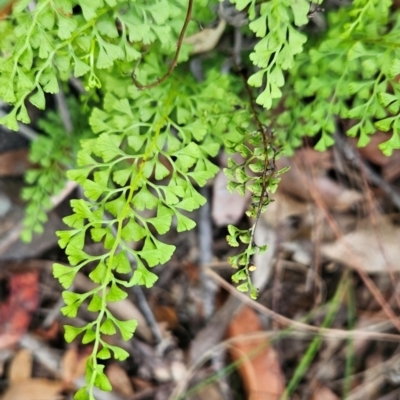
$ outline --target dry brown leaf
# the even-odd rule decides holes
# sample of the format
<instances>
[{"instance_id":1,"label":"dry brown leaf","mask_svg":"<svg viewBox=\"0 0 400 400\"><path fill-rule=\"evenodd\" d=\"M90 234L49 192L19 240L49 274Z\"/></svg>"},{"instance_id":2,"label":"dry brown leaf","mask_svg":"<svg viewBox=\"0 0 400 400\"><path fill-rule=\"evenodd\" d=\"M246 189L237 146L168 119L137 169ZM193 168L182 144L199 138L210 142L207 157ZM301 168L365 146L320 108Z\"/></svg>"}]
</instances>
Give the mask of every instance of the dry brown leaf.
<instances>
[{"instance_id":1,"label":"dry brown leaf","mask_svg":"<svg viewBox=\"0 0 400 400\"><path fill-rule=\"evenodd\" d=\"M220 391L217 385L218 384L213 384L207 386L202 389L199 389L199 392L194 395L190 397L190 400L224 400L225 398Z\"/></svg>"},{"instance_id":2,"label":"dry brown leaf","mask_svg":"<svg viewBox=\"0 0 400 400\"><path fill-rule=\"evenodd\" d=\"M61 360L61 365L62 375L63 379L66 384L72 384L76 379L85 375L86 366L86 362L89 355L80 355L76 346L72 346L67 350L66 350Z\"/></svg>"},{"instance_id":3,"label":"dry brown leaf","mask_svg":"<svg viewBox=\"0 0 400 400\"><path fill-rule=\"evenodd\" d=\"M313 201L317 195L329 210L344 211L349 209L356 203L362 200L363 196L360 192L340 186L338 183L331 179L326 175L330 162L329 158L319 158L314 150L306 149L302 149L291 159L283 157L277 162L278 168L290 167L289 171L282 175L282 179L279 186L279 190L284 192L304 201Z\"/></svg>"},{"instance_id":4,"label":"dry brown leaf","mask_svg":"<svg viewBox=\"0 0 400 400\"><path fill-rule=\"evenodd\" d=\"M65 387L63 382L59 381L52 381L45 379L31 378L32 366L32 353L28 350L24 349L19 351L13 359L10 366L9 376L10 386L0 400L57 400L62 398L59 394Z\"/></svg>"},{"instance_id":5,"label":"dry brown leaf","mask_svg":"<svg viewBox=\"0 0 400 400\"><path fill-rule=\"evenodd\" d=\"M0 177L9 176L22 176L31 165L28 159L29 150L25 148L21 149L8 151L6 153L0 154Z\"/></svg>"},{"instance_id":6,"label":"dry brown leaf","mask_svg":"<svg viewBox=\"0 0 400 400\"><path fill-rule=\"evenodd\" d=\"M107 365L106 374L114 390L115 390L121 394L128 397L133 395L134 393L131 382L125 370L115 363L111 363L108 367Z\"/></svg>"},{"instance_id":7,"label":"dry brown leaf","mask_svg":"<svg viewBox=\"0 0 400 400\"><path fill-rule=\"evenodd\" d=\"M30 272L17 273L11 274L9 281L9 295L6 301L0 304L0 320L2 323L0 326L0 348L4 348L16 343L25 332L28 327L31 320L32 312L37 308L39 300L38 279L38 271L28 271Z\"/></svg>"},{"instance_id":8,"label":"dry brown leaf","mask_svg":"<svg viewBox=\"0 0 400 400\"><path fill-rule=\"evenodd\" d=\"M14 385L9 388L1 399L2 400L59 400L64 397L59 394L64 388L63 383L59 381L52 381L45 379L28 379L19 383Z\"/></svg>"},{"instance_id":9,"label":"dry brown leaf","mask_svg":"<svg viewBox=\"0 0 400 400\"><path fill-rule=\"evenodd\" d=\"M289 218L295 216L303 216L309 212L310 207L307 203L298 201L294 198L288 195L283 192L279 190L272 196L273 202L269 204L265 211L262 215L263 219L270 225L275 228L279 226L283 222Z\"/></svg>"},{"instance_id":10,"label":"dry brown leaf","mask_svg":"<svg viewBox=\"0 0 400 400\"><path fill-rule=\"evenodd\" d=\"M273 348L265 341L255 341L244 338L244 340L236 343L229 351L234 361L240 361L239 371L249 400L278 400L284 391L284 378L280 368L277 354ZM234 317L229 326L226 334L230 338L254 332L261 331L262 327L258 317L254 310L246 306Z\"/></svg>"},{"instance_id":11,"label":"dry brown leaf","mask_svg":"<svg viewBox=\"0 0 400 400\"><path fill-rule=\"evenodd\" d=\"M217 44L224 31L226 24L225 20L221 19L218 25L215 29L207 28L191 36L184 39L182 43L193 45L193 49L191 50L191 54L195 54L204 53L209 51L213 49Z\"/></svg>"},{"instance_id":12,"label":"dry brown leaf","mask_svg":"<svg viewBox=\"0 0 400 400\"><path fill-rule=\"evenodd\" d=\"M152 308L152 310L157 321L158 323L162 322L166 323L166 328L170 330L175 329L179 326L179 321L176 309L174 307L160 304L155 304Z\"/></svg>"},{"instance_id":13,"label":"dry brown leaf","mask_svg":"<svg viewBox=\"0 0 400 400\"><path fill-rule=\"evenodd\" d=\"M8 375L9 380L11 384L17 383L25 380L31 377L32 371L32 352L26 349L21 349L23 350L18 351L12 361Z\"/></svg>"},{"instance_id":14,"label":"dry brown leaf","mask_svg":"<svg viewBox=\"0 0 400 400\"><path fill-rule=\"evenodd\" d=\"M311 400L339 400L339 397L334 394L328 387L324 386L318 386L314 391Z\"/></svg>"},{"instance_id":15,"label":"dry brown leaf","mask_svg":"<svg viewBox=\"0 0 400 400\"><path fill-rule=\"evenodd\" d=\"M139 392L142 391L150 390L154 388L154 384L153 384L149 381L136 377L132 377L131 380L134 386L135 390Z\"/></svg>"},{"instance_id":16,"label":"dry brown leaf","mask_svg":"<svg viewBox=\"0 0 400 400\"><path fill-rule=\"evenodd\" d=\"M400 270L400 248L399 243L400 231L400 227L392 224L389 218L382 217L376 227L369 221L363 221L363 225L356 230L345 235L341 238L332 243L325 244L321 246L322 254L326 257L340 262L352 268L360 268L369 273L377 273L390 272L390 268L395 271Z\"/></svg>"}]
</instances>

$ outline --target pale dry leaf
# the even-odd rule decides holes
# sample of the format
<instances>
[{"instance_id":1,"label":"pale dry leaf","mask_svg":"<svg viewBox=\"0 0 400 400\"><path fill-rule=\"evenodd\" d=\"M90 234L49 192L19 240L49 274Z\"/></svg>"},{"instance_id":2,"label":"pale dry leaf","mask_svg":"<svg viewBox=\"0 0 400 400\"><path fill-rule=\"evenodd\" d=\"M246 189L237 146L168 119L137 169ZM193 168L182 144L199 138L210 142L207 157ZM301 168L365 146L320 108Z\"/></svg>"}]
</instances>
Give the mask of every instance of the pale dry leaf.
<instances>
[{"instance_id":1,"label":"pale dry leaf","mask_svg":"<svg viewBox=\"0 0 400 400\"><path fill-rule=\"evenodd\" d=\"M283 225L287 225L287 221L294 218L308 219L309 214L313 213L310 205L303 201L299 201L278 189L279 190L270 197L274 201L269 204L265 211L262 215L262 219L269 225L274 228L282 228Z\"/></svg>"},{"instance_id":2,"label":"pale dry leaf","mask_svg":"<svg viewBox=\"0 0 400 400\"><path fill-rule=\"evenodd\" d=\"M78 354L78 350L76 346L71 346L64 354L61 360L61 365L62 375L64 382L70 384L77 378L85 375L86 367L86 363L88 356L81 356Z\"/></svg>"},{"instance_id":3,"label":"pale dry leaf","mask_svg":"<svg viewBox=\"0 0 400 400\"><path fill-rule=\"evenodd\" d=\"M339 400L339 397L331 391L328 387L324 386L318 386L314 391L311 400Z\"/></svg>"},{"instance_id":4,"label":"pale dry leaf","mask_svg":"<svg viewBox=\"0 0 400 400\"><path fill-rule=\"evenodd\" d=\"M236 192L230 193L227 188L228 183L228 179L222 171L219 171L214 181L213 190L212 213L212 218L217 226L226 226L229 224L236 224L243 216L248 204L249 195L242 196Z\"/></svg>"},{"instance_id":5,"label":"pale dry leaf","mask_svg":"<svg viewBox=\"0 0 400 400\"><path fill-rule=\"evenodd\" d=\"M254 236L254 240L257 245L267 245L268 247L266 251L262 253L257 253L254 257L254 263L256 267L256 270L252 272L252 281L255 287L261 291L268 282L272 275L273 267L273 259L274 259L277 247L277 235L275 230L263 220L259 220Z\"/></svg>"},{"instance_id":6,"label":"pale dry leaf","mask_svg":"<svg viewBox=\"0 0 400 400\"><path fill-rule=\"evenodd\" d=\"M9 380L11 384L16 384L20 382L30 378L32 373L32 354L30 350L26 349L22 349L17 352L11 363L10 368L8 375Z\"/></svg>"},{"instance_id":7,"label":"pale dry leaf","mask_svg":"<svg viewBox=\"0 0 400 400\"><path fill-rule=\"evenodd\" d=\"M226 26L226 23L224 19L221 19L218 24L217 28L206 28L199 32L191 36L184 39L183 43L192 45L193 47L190 54L196 54L203 53L207 52L211 50L216 46L224 31Z\"/></svg>"},{"instance_id":8,"label":"pale dry leaf","mask_svg":"<svg viewBox=\"0 0 400 400\"><path fill-rule=\"evenodd\" d=\"M134 391L129 377L126 372L122 367L115 363L111 363L108 367L107 365L106 374L114 390L115 390L121 394L128 397L133 395Z\"/></svg>"},{"instance_id":9,"label":"pale dry leaf","mask_svg":"<svg viewBox=\"0 0 400 400\"><path fill-rule=\"evenodd\" d=\"M325 174L325 172L333 167L333 154L331 150L329 150L322 152L316 150L311 147L304 147L297 150L293 157L294 164L303 166L302 169L309 170L313 170L317 174Z\"/></svg>"},{"instance_id":10,"label":"pale dry leaf","mask_svg":"<svg viewBox=\"0 0 400 400\"><path fill-rule=\"evenodd\" d=\"M52 381L45 379L41 379L29 379L13 384L6 392L0 400L60 400L64 397L59 394L64 388L64 384L60 381Z\"/></svg>"},{"instance_id":11,"label":"pale dry leaf","mask_svg":"<svg viewBox=\"0 0 400 400\"><path fill-rule=\"evenodd\" d=\"M175 360L171 362L171 373L174 381L177 382L181 381L185 377L187 372L187 368L184 363L184 362L179 360Z\"/></svg>"},{"instance_id":12,"label":"pale dry leaf","mask_svg":"<svg viewBox=\"0 0 400 400\"><path fill-rule=\"evenodd\" d=\"M64 383L60 381L52 381L45 379L31 378L32 370L32 354L30 350L26 349L21 349L16 355L12 361L10 366L9 375L10 386L0 400L57 400L61 399L60 393L65 387Z\"/></svg>"},{"instance_id":13,"label":"pale dry leaf","mask_svg":"<svg viewBox=\"0 0 400 400\"><path fill-rule=\"evenodd\" d=\"M321 251L324 256L330 259L338 261L352 268L360 268L365 271L371 273L385 273L390 272L390 268L394 271L400 271L400 248L399 243L400 231L400 227L393 224L389 218L385 217L381 217L378 224L375 227L369 220L363 221L363 224L356 230L345 235L332 243L324 244L321 247Z\"/></svg>"},{"instance_id":14,"label":"pale dry leaf","mask_svg":"<svg viewBox=\"0 0 400 400\"><path fill-rule=\"evenodd\" d=\"M323 159L318 161L311 159L307 159L306 155L309 156L314 153L309 152L306 154L301 153L292 159L283 157L277 162L278 168L290 167L289 171L282 175L282 179L279 186L279 190L304 201L314 201L317 196L330 210L343 211L348 210L363 199L362 193L352 189L348 189L340 185L335 181L327 176L329 162Z\"/></svg>"}]
</instances>

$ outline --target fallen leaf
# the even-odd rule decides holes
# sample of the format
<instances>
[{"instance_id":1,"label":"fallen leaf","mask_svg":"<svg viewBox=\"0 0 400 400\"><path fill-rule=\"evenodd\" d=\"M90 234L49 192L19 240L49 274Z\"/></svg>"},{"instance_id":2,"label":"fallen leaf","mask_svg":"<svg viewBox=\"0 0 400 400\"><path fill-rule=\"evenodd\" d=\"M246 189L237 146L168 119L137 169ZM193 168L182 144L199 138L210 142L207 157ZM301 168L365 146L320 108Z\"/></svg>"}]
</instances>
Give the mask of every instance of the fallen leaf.
<instances>
[{"instance_id":1,"label":"fallen leaf","mask_svg":"<svg viewBox=\"0 0 400 400\"><path fill-rule=\"evenodd\" d=\"M25 380L31 377L32 371L32 354L28 349L23 349L18 351L12 361L8 375L9 380L12 384L20 382Z\"/></svg>"},{"instance_id":2,"label":"fallen leaf","mask_svg":"<svg viewBox=\"0 0 400 400\"><path fill-rule=\"evenodd\" d=\"M38 307L39 301L38 278L38 271L32 271L28 272L11 274L8 281L9 295L6 301L0 304L0 320L2 323L0 326L0 348L5 348L16 343L19 339L26 331L30 323L33 311Z\"/></svg>"},{"instance_id":3,"label":"fallen leaf","mask_svg":"<svg viewBox=\"0 0 400 400\"><path fill-rule=\"evenodd\" d=\"M65 389L64 382L37 378L31 378L32 366L32 353L28 350L24 349L19 351L13 359L10 366L9 377L10 385L3 396L2 395L1 400L59 400L63 398L59 393Z\"/></svg>"},{"instance_id":4,"label":"fallen leaf","mask_svg":"<svg viewBox=\"0 0 400 400\"><path fill-rule=\"evenodd\" d=\"M369 273L381 273L390 272L390 268L394 271L400 270L400 249L399 245L400 227L393 224L389 217L381 217L377 225L373 225L369 220L361 221L358 229L346 234L334 242L321 245L321 251L324 256L330 259L338 261L352 268L360 268Z\"/></svg>"},{"instance_id":5,"label":"fallen leaf","mask_svg":"<svg viewBox=\"0 0 400 400\"><path fill-rule=\"evenodd\" d=\"M62 376L63 380L67 385L71 385L76 379L85 375L86 367L86 363L88 356L79 354L77 347L73 346L66 350L61 360L61 364Z\"/></svg>"},{"instance_id":6,"label":"fallen leaf","mask_svg":"<svg viewBox=\"0 0 400 400\"><path fill-rule=\"evenodd\" d=\"M205 387L199 389L199 392L190 397L190 400L224 400L225 398L222 394L218 387L218 384L214 383L210 384Z\"/></svg>"},{"instance_id":7,"label":"fallen leaf","mask_svg":"<svg viewBox=\"0 0 400 400\"><path fill-rule=\"evenodd\" d=\"M217 28L206 28L199 32L191 36L184 39L183 43L192 45L193 47L190 54L196 54L203 53L207 52L211 50L216 46L226 27L226 23L224 19L220 19Z\"/></svg>"},{"instance_id":8,"label":"fallen leaf","mask_svg":"<svg viewBox=\"0 0 400 400\"><path fill-rule=\"evenodd\" d=\"M234 361L240 361L239 371L249 400L278 400L284 392L285 385L277 354L273 348L264 339L262 342L244 338L243 341L237 342L230 348L229 353ZM254 310L248 307L244 307L237 313L227 329L227 336L231 338L255 332L261 331L262 327L259 319Z\"/></svg>"},{"instance_id":9,"label":"fallen leaf","mask_svg":"<svg viewBox=\"0 0 400 400\"><path fill-rule=\"evenodd\" d=\"M328 387L324 386L318 386L314 391L311 400L339 400L339 397L334 394Z\"/></svg>"},{"instance_id":10,"label":"fallen leaf","mask_svg":"<svg viewBox=\"0 0 400 400\"><path fill-rule=\"evenodd\" d=\"M309 202L314 200L315 196L318 196L328 209L342 212L348 210L363 199L363 194L355 190L345 188L329 177L327 173L331 164L329 153L325 157L317 156L315 150L309 149L300 149L292 159L284 157L278 160L277 164L278 168L290 167L289 171L282 175L282 179L279 186L279 190L291 195L298 199Z\"/></svg>"},{"instance_id":11,"label":"fallen leaf","mask_svg":"<svg viewBox=\"0 0 400 400\"><path fill-rule=\"evenodd\" d=\"M235 191L232 193L227 189L228 179L223 171L219 171L214 181L213 189L212 208L212 219L217 226L226 226L229 224L236 224L243 216L249 202L250 197L250 193L247 191L244 197ZM222 154L219 159L221 168L226 167L228 158L227 154ZM230 157L238 164L243 162L243 158L239 154L235 154Z\"/></svg>"},{"instance_id":12,"label":"fallen leaf","mask_svg":"<svg viewBox=\"0 0 400 400\"><path fill-rule=\"evenodd\" d=\"M274 264L273 260L276 254L277 248L277 230L273 228L262 219L258 222L254 237L255 242L259 245L267 245L268 247L266 251L262 253L257 253L254 257L254 264L256 268L252 273L252 282L257 289L261 291L269 281L272 274Z\"/></svg>"},{"instance_id":13,"label":"fallen leaf","mask_svg":"<svg viewBox=\"0 0 400 400\"><path fill-rule=\"evenodd\" d=\"M45 379L28 379L10 387L1 399L2 400L60 400L65 396L61 396L60 393L64 388L62 382L56 381L52 381Z\"/></svg>"},{"instance_id":14,"label":"fallen leaf","mask_svg":"<svg viewBox=\"0 0 400 400\"><path fill-rule=\"evenodd\" d=\"M279 237L282 240L290 240L301 236L303 237L308 235L303 232L307 231L309 235L311 229L314 210L311 204L297 200L284 192L279 190L271 197L274 200L268 206L262 215L262 219L270 226L278 231Z\"/></svg>"},{"instance_id":15,"label":"fallen leaf","mask_svg":"<svg viewBox=\"0 0 400 400\"><path fill-rule=\"evenodd\" d=\"M171 306L160 304L154 304L152 308L156 321L160 323L161 322L165 322L166 324L167 329L171 330L175 329L179 326L179 322L177 312L175 308Z\"/></svg>"},{"instance_id":16,"label":"fallen leaf","mask_svg":"<svg viewBox=\"0 0 400 400\"><path fill-rule=\"evenodd\" d=\"M134 393L131 382L125 370L115 363L111 363L111 364L107 366L106 374L114 390L115 390L121 394L128 397L133 395Z\"/></svg>"},{"instance_id":17,"label":"fallen leaf","mask_svg":"<svg viewBox=\"0 0 400 400\"><path fill-rule=\"evenodd\" d=\"M24 148L25 149L12 150L2 154L0 154L0 176L3 177L19 176L23 175L26 171L31 165L28 159L29 150Z\"/></svg>"}]
</instances>

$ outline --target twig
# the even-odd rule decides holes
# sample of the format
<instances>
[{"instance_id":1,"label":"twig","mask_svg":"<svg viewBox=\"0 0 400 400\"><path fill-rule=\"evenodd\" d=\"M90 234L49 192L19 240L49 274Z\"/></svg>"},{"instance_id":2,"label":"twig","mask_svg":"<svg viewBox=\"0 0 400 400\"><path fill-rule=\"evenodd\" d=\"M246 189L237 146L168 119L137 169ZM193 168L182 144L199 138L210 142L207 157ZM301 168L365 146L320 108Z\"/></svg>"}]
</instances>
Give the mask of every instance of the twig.
<instances>
[{"instance_id":1,"label":"twig","mask_svg":"<svg viewBox=\"0 0 400 400\"><path fill-rule=\"evenodd\" d=\"M41 325L42 329L49 329L53 324L59 317L61 312L61 309L65 304L64 300L61 296L57 301L52 307L43 321ZM69 289L70 291L74 291L74 285L72 285Z\"/></svg>"},{"instance_id":2,"label":"twig","mask_svg":"<svg viewBox=\"0 0 400 400\"><path fill-rule=\"evenodd\" d=\"M215 294L218 286L215 283L205 272L205 266L211 263L213 258L212 247L212 230L210 214L210 207L209 203L210 199L210 192L208 187L204 187L199 191L207 200L204 206L200 208L200 212L198 224L199 231L200 269L200 276L203 292L203 302L205 318L209 319L214 312L215 302Z\"/></svg>"},{"instance_id":3,"label":"twig","mask_svg":"<svg viewBox=\"0 0 400 400\"><path fill-rule=\"evenodd\" d=\"M194 0L188 0L188 6L184 23L177 41L177 48L175 53L174 58L167 72L160 78L156 79L156 81L152 83L144 85L137 81L135 74L137 68L141 61L141 58L136 65L131 75L132 80L136 87L141 90L156 87L162 83L171 75L177 64L178 59L180 51L186 31L191 18L192 11Z\"/></svg>"},{"instance_id":4,"label":"twig","mask_svg":"<svg viewBox=\"0 0 400 400\"><path fill-rule=\"evenodd\" d=\"M55 94L55 98L57 106L59 112L64 126L67 134L71 133L73 129L73 126L71 117L66 100L65 96L61 88L60 88L59 92Z\"/></svg>"},{"instance_id":5,"label":"twig","mask_svg":"<svg viewBox=\"0 0 400 400\"><path fill-rule=\"evenodd\" d=\"M135 285L131 288L136 298L138 307L144 316L149 326L153 336L156 343L157 344L161 343L163 340L162 334L158 324L150 307L145 296L141 287Z\"/></svg>"},{"instance_id":6,"label":"twig","mask_svg":"<svg viewBox=\"0 0 400 400\"><path fill-rule=\"evenodd\" d=\"M227 282L216 273L208 268L207 273L222 287L242 302L263 314L273 319L281 325L302 331L320 335L327 337L346 339L351 338L362 338L395 342L400 342L400 335L383 333L371 332L364 330L355 330L347 331L338 329L326 328L321 328L314 326L288 318L280 314L253 300L246 295L236 290L237 289Z\"/></svg>"},{"instance_id":7,"label":"twig","mask_svg":"<svg viewBox=\"0 0 400 400\"><path fill-rule=\"evenodd\" d=\"M239 311L243 302L234 295L231 295L221 308L217 311L209 321L206 327L200 331L192 342L191 345L189 357L191 363L197 362L208 349L212 347L221 340L225 333L226 329L234 314ZM205 268L205 272L209 275L209 268ZM210 278L214 278L212 274ZM234 287L233 291L237 291Z\"/></svg>"},{"instance_id":8,"label":"twig","mask_svg":"<svg viewBox=\"0 0 400 400\"><path fill-rule=\"evenodd\" d=\"M72 77L69 78L69 82L73 88L79 92L81 94L86 94L87 92L84 87L80 79L77 78L72 76Z\"/></svg>"}]
</instances>

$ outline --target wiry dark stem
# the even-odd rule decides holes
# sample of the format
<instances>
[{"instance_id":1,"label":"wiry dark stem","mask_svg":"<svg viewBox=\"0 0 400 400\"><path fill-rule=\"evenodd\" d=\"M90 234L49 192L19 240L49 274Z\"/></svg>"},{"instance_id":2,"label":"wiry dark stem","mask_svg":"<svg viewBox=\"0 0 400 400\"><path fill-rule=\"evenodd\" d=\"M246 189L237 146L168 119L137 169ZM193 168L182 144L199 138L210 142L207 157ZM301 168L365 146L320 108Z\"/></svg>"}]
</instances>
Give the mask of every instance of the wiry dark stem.
<instances>
[{"instance_id":1,"label":"wiry dark stem","mask_svg":"<svg viewBox=\"0 0 400 400\"><path fill-rule=\"evenodd\" d=\"M240 67L239 70L243 79L245 88L248 94L250 107L252 113L259 132L262 136L265 159L264 157L264 167L262 173L262 181L261 194L257 206L257 210L255 220L251 232L251 236L250 245L254 245L254 237L257 225L261 215L264 202L269 198L268 189L269 184L276 171L276 157L277 153L276 149L272 146L273 136L271 129L267 126L264 126L260 120L257 113L256 106L251 89L247 81L247 78ZM273 154L271 159L268 158L268 147L272 148Z\"/></svg>"},{"instance_id":2,"label":"wiry dark stem","mask_svg":"<svg viewBox=\"0 0 400 400\"><path fill-rule=\"evenodd\" d=\"M162 83L171 75L177 64L179 55L185 34L189 23L191 18L192 11L194 0L188 0L188 6L184 23L179 36L177 43L177 48L175 53L174 58L167 72L160 78L156 79L156 81L152 83L144 85L137 81L135 73L137 68L142 60L140 58L131 75L132 80L136 87L141 90L156 87Z\"/></svg>"}]
</instances>

